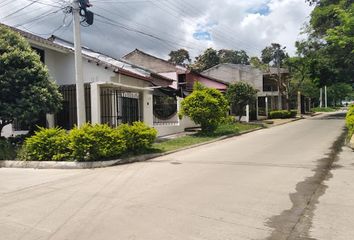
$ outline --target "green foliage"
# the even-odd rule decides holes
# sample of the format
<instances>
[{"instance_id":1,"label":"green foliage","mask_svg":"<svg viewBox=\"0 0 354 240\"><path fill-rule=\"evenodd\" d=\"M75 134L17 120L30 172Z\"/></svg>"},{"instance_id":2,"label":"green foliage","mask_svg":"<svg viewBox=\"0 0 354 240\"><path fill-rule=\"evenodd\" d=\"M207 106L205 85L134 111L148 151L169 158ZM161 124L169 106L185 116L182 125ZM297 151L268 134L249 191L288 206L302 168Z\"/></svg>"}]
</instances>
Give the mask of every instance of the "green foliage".
<instances>
[{"instance_id":1,"label":"green foliage","mask_svg":"<svg viewBox=\"0 0 354 240\"><path fill-rule=\"evenodd\" d=\"M272 111L269 113L269 117L272 119L283 119L296 117L297 111L293 110L292 111L282 110L278 110L276 111Z\"/></svg>"},{"instance_id":2,"label":"green foliage","mask_svg":"<svg viewBox=\"0 0 354 240\"><path fill-rule=\"evenodd\" d=\"M49 73L45 66L41 63L40 58L31 48L23 37L4 26L0 26L0 131L6 125L13 122L16 119L26 124L30 125L38 121L40 117L47 113L54 113L60 108L62 98L55 83L49 79Z\"/></svg>"},{"instance_id":3,"label":"green foliage","mask_svg":"<svg viewBox=\"0 0 354 240\"><path fill-rule=\"evenodd\" d=\"M315 108L310 109L314 112L334 112L338 110L336 108L326 107L328 108L322 107L318 107L316 108Z\"/></svg>"},{"instance_id":4,"label":"green foliage","mask_svg":"<svg viewBox=\"0 0 354 240\"><path fill-rule=\"evenodd\" d=\"M151 148L152 145L156 139L157 135L157 130L148 126L142 122L135 122L131 125L125 124L119 126L117 130L117 131L123 138L126 142L127 151L136 153L143 152L147 149Z\"/></svg>"},{"instance_id":5,"label":"green foliage","mask_svg":"<svg viewBox=\"0 0 354 240\"><path fill-rule=\"evenodd\" d=\"M244 64L248 65L250 63L249 61L249 57L245 51L243 50L236 50L222 49L218 51L218 55L220 60L220 63L225 63L240 64Z\"/></svg>"},{"instance_id":6,"label":"green foliage","mask_svg":"<svg viewBox=\"0 0 354 240\"><path fill-rule=\"evenodd\" d=\"M245 82L240 81L234 84L229 85L229 86L226 93L226 97L235 109L236 110L236 114L241 118L243 114L242 114L245 110L246 106L255 102L257 98L257 89L256 89L251 85Z\"/></svg>"},{"instance_id":7,"label":"green foliage","mask_svg":"<svg viewBox=\"0 0 354 240\"><path fill-rule=\"evenodd\" d=\"M263 49L262 51L261 58L263 63L268 65L277 66L279 65L281 68L284 64L284 61L289 57L287 53L286 53L281 45L277 43L272 43L271 46L269 46Z\"/></svg>"},{"instance_id":8,"label":"green foliage","mask_svg":"<svg viewBox=\"0 0 354 240\"><path fill-rule=\"evenodd\" d=\"M169 53L170 59L168 61L174 64L181 65L185 65L191 62L190 56L188 51L184 49L178 49L180 50L172 51Z\"/></svg>"},{"instance_id":9,"label":"green foliage","mask_svg":"<svg viewBox=\"0 0 354 240\"><path fill-rule=\"evenodd\" d=\"M4 138L0 138L0 160L11 160L15 159L16 155L16 146L6 139Z\"/></svg>"},{"instance_id":10,"label":"green foliage","mask_svg":"<svg viewBox=\"0 0 354 240\"><path fill-rule=\"evenodd\" d=\"M249 64L250 62L249 63L250 58L244 50L238 50L222 49L218 51L212 48L207 48L201 55L197 56L195 62L190 66L194 71L201 72L208 69L221 63L243 64Z\"/></svg>"},{"instance_id":11,"label":"green foliage","mask_svg":"<svg viewBox=\"0 0 354 240\"><path fill-rule=\"evenodd\" d=\"M117 128L111 128L107 125L95 124L96 125L86 124L79 128L75 128L68 133L65 130L58 128L49 129L41 128L32 136L26 139L19 157L23 160L42 161L63 161L67 160L80 161L90 161L112 159L120 156L128 151L136 153L142 152L151 147L156 138L157 132L155 129L151 128L140 122L136 122L131 125L124 124Z\"/></svg>"},{"instance_id":12,"label":"green foliage","mask_svg":"<svg viewBox=\"0 0 354 240\"><path fill-rule=\"evenodd\" d=\"M191 118L196 124L200 124L203 131L214 131L223 121L226 115L228 108L228 103L226 99L218 90L202 87L198 84L196 84L192 93L182 101L181 106L181 110L180 114L183 116L187 116Z\"/></svg>"},{"instance_id":13,"label":"green foliage","mask_svg":"<svg viewBox=\"0 0 354 240\"><path fill-rule=\"evenodd\" d=\"M69 141L69 147L71 154L72 159L79 161L91 161L101 159L107 159L120 156L126 149L126 142L121 133L114 130L107 125L102 125L98 124L94 125L88 124L84 124L82 127L71 130L68 137Z\"/></svg>"},{"instance_id":14,"label":"green foliage","mask_svg":"<svg viewBox=\"0 0 354 240\"><path fill-rule=\"evenodd\" d=\"M219 64L220 62L220 56L219 58L218 53L215 49L211 48L209 48L205 50L204 53L196 57L195 61L191 66L192 69L198 72L202 72L203 71Z\"/></svg>"},{"instance_id":15,"label":"green foliage","mask_svg":"<svg viewBox=\"0 0 354 240\"><path fill-rule=\"evenodd\" d=\"M303 57L309 59L309 71L311 79L319 86L330 85L340 82L351 83L354 75L354 25L354 2L349 0L339 0L335 1L323 0L309 0L307 1L315 6L311 14L310 25L307 29L308 39L303 42L306 50Z\"/></svg>"},{"instance_id":16,"label":"green foliage","mask_svg":"<svg viewBox=\"0 0 354 240\"><path fill-rule=\"evenodd\" d=\"M39 130L35 132L33 136L26 139L22 149L20 157L24 160L49 161L53 160L54 161L59 161L68 160L70 156L68 146L69 142L67 136L66 131L62 129L58 128L44 129L46 128L39 128Z\"/></svg>"},{"instance_id":17,"label":"green foliage","mask_svg":"<svg viewBox=\"0 0 354 240\"><path fill-rule=\"evenodd\" d=\"M354 105L352 105L349 109L346 116L346 125L348 129L349 135L350 138L354 133Z\"/></svg>"},{"instance_id":18,"label":"green foliage","mask_svg":"<svg viewBox=\"0 0 354 240\"><path fill-rule=\"evenodd\" d=\"M328 98L330 103L333 103L333 106L337 106L338 104L340 105L342 101L346 99L348 97L353 93L353 89L351 85L346 83L337 83L335 84L334 84L328 88Z\"/></svg>"}]
</instances>

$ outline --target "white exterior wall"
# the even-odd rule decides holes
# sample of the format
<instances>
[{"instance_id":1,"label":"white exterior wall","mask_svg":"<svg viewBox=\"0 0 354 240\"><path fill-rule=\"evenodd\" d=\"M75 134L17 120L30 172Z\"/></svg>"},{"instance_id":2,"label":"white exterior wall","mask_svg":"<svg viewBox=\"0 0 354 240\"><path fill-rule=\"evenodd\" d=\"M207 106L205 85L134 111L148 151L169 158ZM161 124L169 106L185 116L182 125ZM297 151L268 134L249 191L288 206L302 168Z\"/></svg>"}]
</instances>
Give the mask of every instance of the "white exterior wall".
<instances>
[{"instance_id":1,"label":"white exterior wall","mask_svg":"<svg viewBox=\"0 0 354 240\"><path fill-rule=\"evenodd\" d=\"M197 126L189 117L185 117L181 120L179 120L179 123L175 125L154 125L154 127L158 132L158 136L164 136L173 134L178 133L184 132L185 128L197 127Z\"/></svg>"}]
</instances>

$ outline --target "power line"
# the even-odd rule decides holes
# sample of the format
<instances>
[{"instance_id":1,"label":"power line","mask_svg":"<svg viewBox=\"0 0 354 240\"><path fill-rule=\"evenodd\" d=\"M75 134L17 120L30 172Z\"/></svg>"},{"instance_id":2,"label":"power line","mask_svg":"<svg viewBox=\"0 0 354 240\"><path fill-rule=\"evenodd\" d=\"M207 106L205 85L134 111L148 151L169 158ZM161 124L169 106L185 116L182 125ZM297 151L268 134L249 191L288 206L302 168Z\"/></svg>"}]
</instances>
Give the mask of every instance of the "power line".
<instances>
[{"instance_id":1,"label":"power line","mask_svg":"<svg viewBox=\"0 0 354 240\"><path fill-rule=\"evenodd\" d=\"M11 13L0 19L1 20L3 20L11 16L13 16L13 15L18 13L30 6L36 3L38 0L34 0L34 1L17 10Z\"/></svg>"}]
</instances>

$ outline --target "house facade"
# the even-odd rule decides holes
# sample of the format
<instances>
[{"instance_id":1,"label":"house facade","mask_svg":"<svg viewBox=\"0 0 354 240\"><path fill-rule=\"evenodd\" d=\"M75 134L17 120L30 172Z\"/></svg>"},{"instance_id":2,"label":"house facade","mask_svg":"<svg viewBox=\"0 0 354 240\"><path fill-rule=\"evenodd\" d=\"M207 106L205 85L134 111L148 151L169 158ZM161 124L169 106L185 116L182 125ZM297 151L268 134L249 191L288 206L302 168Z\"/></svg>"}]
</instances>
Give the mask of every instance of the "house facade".
<instances>
[{"instance_id":1,"label":"house facade","mask_svg":"<svg viewBox=\"0 0 354 240\"><path fill-rule=\"evenodd\" d=\"M176 132L182 132L185 128L196 127L196 125L187 117L180 119L178 117L178 112L181 100L192 92L194 83L198 81L206 87L218 89L222 92L226 91L228 84L220 80L213 78L191 71L185 67L173 64L165 60L146 53L140 50L136 49L122 58L122 60L157 73L168 78L174 79L173 84L166 88L156 89L153 94L154 102L154 107L157 105L155 101L161 98L161 101L165 101L169 100L172 104L173 100L176 104L177 112L169 117L161 118L154 110L154 126L160 133L169 134ZM160 95L163 90L166 96Z\"/></svg>"},{"instance_id":2,"label":"house facade","mask_svg":"<svg viewBox=\"0 0 354 240\"><path fill-rule=\"evenodd\" d=\"M281 109L285 106L285 99L282 99L282 97L278 90L278 85L276 79L278 72L278 68L270 68L266 71L263 71L250 65L236 64L220 64L202 72L203 75L210 77L221 79L226 82L230 84L242 81L246 82L250 84L256 89L258 90L257 96L257 100L254 106L250 106L250 119L261 119L267 117L269 111ZM286 69L281 68L280 72L282 79L286 79L288 72ZM279 105L279 101L281 102Z\"/></svg>"},{"instance_id":3,"label":"house facade","mask_svg":"<svg viewBox=\"0 0 354 240\"><path fill-rule=\"evenodd\" d=\"M174 80L167 77L112 58L103 54L85 48L82 50L83 66L83 74L85 90L85 99L86 121L93 123L104 123L114 127L124 123L130 123L136 121L142 121L151 126L154 126L153 101L153 93L155 89L167 87L173 84ZM30 45L41 57L41 59L48 69L51 77L59 86L64 99L62 110L55 115L48 114L42 117L41 125L45 127L59 126L69 130L77 124L75 74L74 49L72 44L56 37L45 39L29 33L17 29L13 29L29 41ZM14 123L3 128L3 136L8 136L26 133L28 129L20 123Z\"/></svg>"}]
</instances>

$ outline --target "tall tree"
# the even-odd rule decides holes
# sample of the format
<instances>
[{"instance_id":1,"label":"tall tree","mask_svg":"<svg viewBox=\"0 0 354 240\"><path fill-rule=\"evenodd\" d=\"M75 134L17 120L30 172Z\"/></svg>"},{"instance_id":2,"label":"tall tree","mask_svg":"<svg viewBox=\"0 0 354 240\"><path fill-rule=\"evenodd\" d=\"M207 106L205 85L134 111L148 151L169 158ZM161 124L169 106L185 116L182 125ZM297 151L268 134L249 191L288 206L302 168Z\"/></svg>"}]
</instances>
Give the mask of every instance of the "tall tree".
<instances>
[{"instance_id":1,"label":"tall tree","mask_svg":"<svg viewBox=\"0 0 354 240\"><path fill-rule=\"evenodd\" d=\"M354 83L354 30L354 2L351 0L338 0L334 1L326 0L307 0L310 4L314 4L315 8L311 14L310 24L307 30L309 37L307 41L317 43L317 48L315 53L316 57L313 62L311 71L312 77L316 79L321 85L327 85L339 82L345 82Z\"/></svg>"},{"instance_id":2,"label":"tall tree","mask_svg":"<svg viewBox=\"0 0 354 240\"><path fill-rule=\"evenodd\" d=\"M49 79L49 73L45 66L41 63L40 58L31 48L27 41L17 33L4 26L0 26L0 134L3 127L11 123L16 119L24 123L29 124L35 123L43 114L56 112L61 105L62 98L55 83Z\"/></svg>"},{"instance_id":3,"label":"tall tree","mask_svg":"<svg viewBox=\"0 0 354 240\"><path fill-rule=\"evenodd\" d=\"M276 67L279 65L281 68L284 64L284 61L288 58L288 54L285 52L284 47L277 43L272 43L271 45L266 47L262 50L261 57L263 63L271 66Z\"/></svg>"},{"instance_id":4,"label":"tall tree","mask_svg":"<svg viewBox=\"0 0 354 240\"><path fill-rule=\"evenodd\" d=\"M227 98L232 105L232 108L235 113L239 116L239 121L240 121L247 105L255 102L257 98L257 89L256 89L251 85L245 82L241 81L230 85L227 90L226 95Z\"/></svg>"},{"instance_id":5,"label":"tall tree","mask_svg":"<svg viewBox=\"0 0 354 240\"><path fill-rule=\"evenodd\" d=\"M200 55L196 57L195 61L191 66L192 69L198 72L202 72L203 71L219 64L220 62L220 58L217 51L216 50L212 48L208 48Z\"/></svg>"},{"instance_id":6,"label":"tall tree","mask_svg":"<svg viewBox=\"0 0 354 240\"><path fill-rule=\"evenodd\" d=\"M178 49L180 50L172 51L169 53L169 57L170 57L168 61L175 64L185 66L191 62L190 56L188 51L184 49Z\"/></svg>"},{"instance_id":7,"label":"tall tree","mask_svg":"<svg viewBox=\"0 0 354 240\"><path fill-rule=\"evenodd\" d=\"M250 64L249 59L250 59L246 52L243 50L236 50L222 49L218 51L218 55L220 59L220 63L225 63L242 64L246 64L246 65Z\"/></svg>"}]
</instances>

